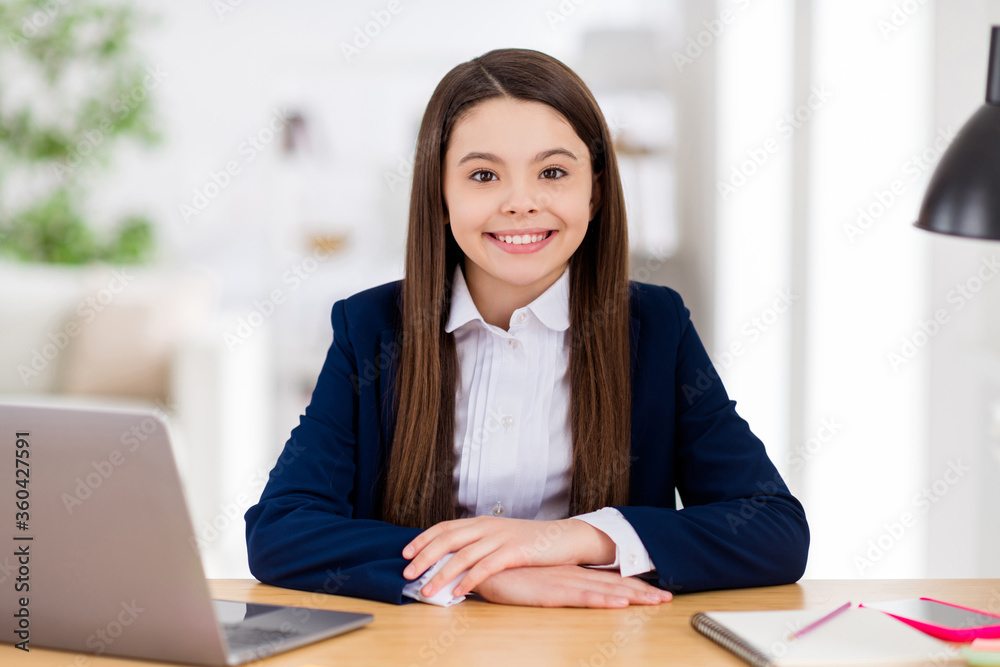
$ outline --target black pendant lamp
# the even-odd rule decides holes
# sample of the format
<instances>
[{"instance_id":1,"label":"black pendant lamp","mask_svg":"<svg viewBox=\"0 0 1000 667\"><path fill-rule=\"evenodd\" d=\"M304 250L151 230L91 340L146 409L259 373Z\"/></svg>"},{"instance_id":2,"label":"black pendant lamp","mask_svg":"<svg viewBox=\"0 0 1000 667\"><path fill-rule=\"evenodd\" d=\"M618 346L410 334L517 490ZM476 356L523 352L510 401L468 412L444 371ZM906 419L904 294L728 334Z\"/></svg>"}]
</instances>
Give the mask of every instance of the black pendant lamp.
<instances>
[{"instance_id":1,"label":"black pendant lamp","mask_svg":"<svg viewBox=\"0 0 1000 667\"><path fill-rule=\"evenodd\" d=\"M1000 240L1000 26L992 27L986 102L964 125L942 157L929 182L915 226L929 231L965 237Z\"/></svg>"}]
</instances>

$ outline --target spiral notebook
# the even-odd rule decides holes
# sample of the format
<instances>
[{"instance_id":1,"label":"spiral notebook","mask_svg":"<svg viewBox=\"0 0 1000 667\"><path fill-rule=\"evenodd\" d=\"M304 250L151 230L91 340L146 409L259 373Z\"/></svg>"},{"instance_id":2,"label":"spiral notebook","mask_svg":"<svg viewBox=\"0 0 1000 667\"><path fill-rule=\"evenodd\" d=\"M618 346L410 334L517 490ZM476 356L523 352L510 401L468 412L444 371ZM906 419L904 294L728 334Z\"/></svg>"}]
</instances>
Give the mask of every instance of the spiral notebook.
<instances>
[{"instance_id":1,"label":"spiral notebook","mask_svg":"<svg viewBox=\"0 0 1000 667\"><path fill-rule=\"evenodd\" d=\"M958 649L923 633L876 610L854 607L794 640L790 635L829 613L834 607L817 610L729 612L700 612L691 617L691 624L695 629L751 665L787 667L821 665L965 665Z\"/></svg>"}]
</instances>

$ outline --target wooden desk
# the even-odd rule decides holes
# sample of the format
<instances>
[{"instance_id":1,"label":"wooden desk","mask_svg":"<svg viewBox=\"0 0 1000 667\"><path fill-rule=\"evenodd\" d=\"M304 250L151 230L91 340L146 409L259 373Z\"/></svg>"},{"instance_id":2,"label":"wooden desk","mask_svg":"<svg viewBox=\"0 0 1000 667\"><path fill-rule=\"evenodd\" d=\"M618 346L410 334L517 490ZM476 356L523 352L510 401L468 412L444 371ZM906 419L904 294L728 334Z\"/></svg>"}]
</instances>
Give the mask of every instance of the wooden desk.
<instances>
[{"instance_id":1,"label":"wooden desk","mask_svg":"<svg viewBox=\"0 0 1000 667\"><path fill-rule=\"evenodd\" d=\"M253 664L257 667L295 667L348 665L448 665L583 666L670 664L711 665L740 665L744 664L690 628L689 619L694 612L708 610L805 609L845 600L859 602L928 596L1000 613L1000 580L807 580L790 586L679 595L671 602L656 606L638 606L620 610L552 609L510 607L469 600L455 607L443 608L419 603L397 606L351 598L303 593L241 580L212 581L213 595L218 598L373 613L375 621L362 629ZM0 648L0 665L41 667L102 667L151 666L160 664L32 648L27 654L4 644Z\"/></svg>"}]
</instances>

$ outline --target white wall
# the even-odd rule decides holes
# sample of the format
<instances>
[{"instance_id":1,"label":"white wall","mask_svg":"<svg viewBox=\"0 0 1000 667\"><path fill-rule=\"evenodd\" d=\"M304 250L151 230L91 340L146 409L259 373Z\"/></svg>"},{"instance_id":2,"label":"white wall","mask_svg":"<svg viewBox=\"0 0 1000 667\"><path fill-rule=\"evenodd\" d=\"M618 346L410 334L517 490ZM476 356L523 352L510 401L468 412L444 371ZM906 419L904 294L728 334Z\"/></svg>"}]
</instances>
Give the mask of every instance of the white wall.
<instances>
[{"instance_id":1,"label":"white wall","mask_svg":"<svg viewBox=\"0 0 1000 667\"><path fill-rule=\"evenodd\" d=\"M927 513L932 539L928 551L929 576L997 576L1000 571L1000 526L994 516L1000 497L1000 409L1000 343L1000 281L994 281L991 270L979 271L985 261L993 261L1000 249L995 242L937 236L931 240L931 285L926 297L926 314L944 310L949 319L927 348L930 365L929 411L923 421L931 433L927 485L936 484L939 492L931 495L936 501ZM936 42L933 107L936 127L958 129L984 101L991 24L1000 24L1000 4L994 0L968 0L959 3L938 2L934 30Z\"/></svg>"},{"instance_id":2,"label":"white wall","mask_svg":"<svg viewBox=\"0 0 1000 667\"><path fill-rule=\"evenodd\" d=\"M792 487L806 505L814 538L806 577L996 577L1000 532L992 511L1000 497L1000 287L984 264L997 252L993 243L929 235L912 227L926 183L948 141L984 98L990 20L1000 21L1000 3L975 0L947 2L815 2L806 3L717 3L717 13L729 8L737 18L719 39L719 181L733 183L733 166L754 172L734 191L719 194L716 359L724 359L729 345L750 342L743 328L754 308L784 282L797 298L792 309L734 359L723 374L743 413L779 459L785 442L792 458L783 462ZM814 110L790 144L780 144L761 167L747 162L764 143L780 110L801 104L812 85L830 90L829 100Z\"/></svg>"},{"instance_id":3,"label":"white wall","mask_svg":"<svg viewBox=\"0 0 1000 667\"><path fill-rule=\"evenodd\" d=\"M841 426L832 440L808 462L804 480L815 526L812 573L866 578L919 577L925 573L926 524L911 495L926 474L927 433L918 416L926 412L926 360L918 357L898 365L887 355L898 352L901 336L911 336L919 324L926 288L928 238L912 228L926 173L913 178L907 166L910 155L927 145L931 125L932 7L923 7L891 33L880 23L890 18L893 2L817 2L814 18L816 80L833 91L833 99L816 120L810 175L812 195L809 220L811 235L807 257L811 295L808 326L806 423L818 432L823 420L834 420Z\"/></svg>"},{"instance_id":4,"label":"white wall","mask_svg":"<svg viewBox=\"0 0 1000 667\"><path fill-rule=\"evenodd\" d=\"M713 360L740 412L763 441L783 476L789 474L789 384L791 317L803 297L792 288L790 259L792 174L795 128L783 119L800 101L793 103L794 9L791 0L752 5L741 3L720 3L716 21L731 17L718 41L718 135L717 168L713 192L718 208L716 236L716 329Z\"/></svg>"}]
</instances>

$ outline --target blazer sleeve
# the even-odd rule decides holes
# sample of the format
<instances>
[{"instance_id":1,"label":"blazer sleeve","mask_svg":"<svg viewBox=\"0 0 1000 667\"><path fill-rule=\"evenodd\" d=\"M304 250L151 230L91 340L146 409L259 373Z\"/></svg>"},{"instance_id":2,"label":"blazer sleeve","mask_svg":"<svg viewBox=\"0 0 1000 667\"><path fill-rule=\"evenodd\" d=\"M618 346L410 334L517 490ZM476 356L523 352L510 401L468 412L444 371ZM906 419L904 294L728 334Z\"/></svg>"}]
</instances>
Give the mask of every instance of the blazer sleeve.
<instances>
[{"instance_id":1,"label":"blazer sleeve","mask_svg":"<svg viewBox=\"0 0 1000 667\"><path fill-rule=\"evenodd\" d=\"M351 378L358 379L357 357L350 341L344 300L334 305L332 313L333 339L309 406L290 436L268 480L259 502L248 510L245 516L250 571L262 582L287 588L358 597L399 604L415 601L401 595L406 582L401 573L408 562L400 553L405 545L422 531L377 520L353 518L358 446L359 393Z\"/></svg>"},{"instance_id":2,"label":"blazer sleeve","mask_svg":"<svg viewBox=\"0 0 1000 667\"><path fill-rule=\"evenodd\" d=\"M752 433L747 423L739 416L691 322L689 314L675 291L660 288L656 305L676 315L665 320L668 327L676 325L679 336L662 335L643 324L644 341L638 348L640 362L657 347L662 354L664 341L675 340L676 355L667 354L667 363L673 365L673 382L662 389L673 402L673 428L662 434L663 447L673 446L673 479L684 509L645 506L617 507L637 531L651 558L661 587L680 592L786 584L797 581L805 571L810 534L803 507L791 493L768 457L762 442ZM662 388L665 377L656 378ZM669 377L669 366L661 370Z\"/></svg>"}]
</instances>

